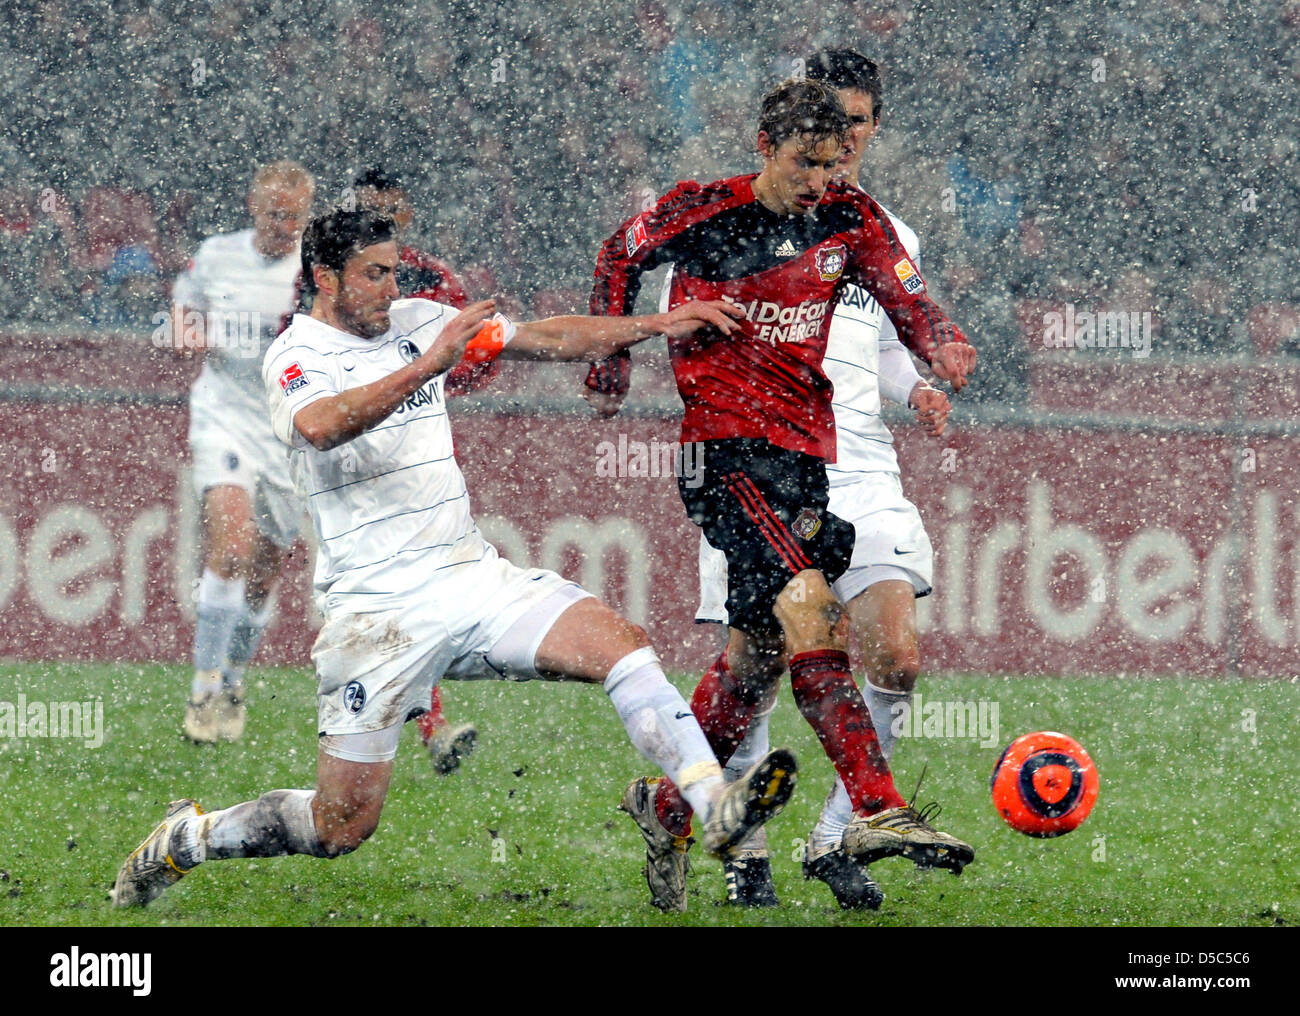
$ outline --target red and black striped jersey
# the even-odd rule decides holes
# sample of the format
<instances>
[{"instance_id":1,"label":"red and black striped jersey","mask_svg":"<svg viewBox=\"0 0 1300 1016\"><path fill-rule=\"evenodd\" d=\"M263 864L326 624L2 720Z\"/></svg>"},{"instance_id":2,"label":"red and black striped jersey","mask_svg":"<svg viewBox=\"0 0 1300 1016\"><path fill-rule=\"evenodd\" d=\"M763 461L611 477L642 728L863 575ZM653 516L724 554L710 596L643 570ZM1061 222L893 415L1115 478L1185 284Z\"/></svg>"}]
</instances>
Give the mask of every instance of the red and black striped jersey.
<instances>
[{"instance_id":1,"label":"red and black striped jersey","mask_svg":"<svg viewBox=\"0 0 1300 1016\"><path fill-rule=\"evenodd\" d=\"M927 295L924 280L897 235L885 210L864 192L846 183L832 183L818 207L807 215L781 215L766 208L753 196L753 174L710 183L681 182L651 209L627 221L601 246L589 309L593 314L624 315L632 313L642 274L664 264L674 264L670 307L692 299L725 299L745 309L741 330L728 339L714 329L668 343L676 381L684 406L682 442L741 437L763 438L778 446L835 461L832 387L821 367L834 306L847 283L857 283L873 295L892 320L904 344L927 361L935 347L967 339Z\"/></svg>"}]
</instances>

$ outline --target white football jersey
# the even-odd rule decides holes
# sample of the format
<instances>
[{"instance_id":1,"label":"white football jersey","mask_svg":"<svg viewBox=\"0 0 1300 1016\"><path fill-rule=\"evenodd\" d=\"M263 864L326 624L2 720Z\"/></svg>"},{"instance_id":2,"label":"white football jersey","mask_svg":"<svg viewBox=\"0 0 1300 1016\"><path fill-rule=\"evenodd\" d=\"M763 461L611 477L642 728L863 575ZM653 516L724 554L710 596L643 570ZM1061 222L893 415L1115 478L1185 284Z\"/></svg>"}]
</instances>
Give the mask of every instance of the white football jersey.
<instances>
[{"instance_id":1,"label":"white football jersey","mask_svg":"<svg viewBox=\"0 0 1300 1016\"><path fill-rule=\"evenodd\" d=\"M272 444L260 371L263 359L285 316L292 311L300 257L298 247L281 259L267 259L257 252L253 243L253 229L210 237L200 245L187 269L176 279L172 302L205 314L205 350L202 370L192 390L191 409L221 415L246 412L254 417L268 442Z\"/></svg>"},{"instance_id":2,"label":"white football jersey","mask_svg":"<svg viewBox=\"0 0 1300 1016\"><path fill-rule=\"evenodd\" d=\"M431 345L459 310L424 299L403 299L391 304L389 330L373 339L344 332L301 313L268 349L262 370L275 436L290 448L290 465L299 494L306 502L319 539L315 583L321 613L382 611L408 603L412 595L427 595L431 584L492 553L472 519L465 481L455 460L442 374L425 383L387 418L357 438L324 452L312 447L292 423L296 413L312 402L378 381L414 360ZM509 341L515 326L502 317Z\"/></svg>"},{"instance_id":3,"label":"white football jersey","mask_svg":"<svg viewBox=\"0 0 1300 1016\"><path fill-rule=\"evenodd\" d=\"M833 407L837 436L837 462L826 465L831 486L850 482L857 474L879 472L900 473L892 436L881 417L881 352L896 348L904 357L890 357L892 368L904 376L890 379L905 386L908 392L919 377L893 325L874 297L857 285L847 284L832 318L823 368L834 386ZM919 244L915 233L901 220L889 212L890 220L913 261L920 267Z\"/></svg>"}]
</instances>

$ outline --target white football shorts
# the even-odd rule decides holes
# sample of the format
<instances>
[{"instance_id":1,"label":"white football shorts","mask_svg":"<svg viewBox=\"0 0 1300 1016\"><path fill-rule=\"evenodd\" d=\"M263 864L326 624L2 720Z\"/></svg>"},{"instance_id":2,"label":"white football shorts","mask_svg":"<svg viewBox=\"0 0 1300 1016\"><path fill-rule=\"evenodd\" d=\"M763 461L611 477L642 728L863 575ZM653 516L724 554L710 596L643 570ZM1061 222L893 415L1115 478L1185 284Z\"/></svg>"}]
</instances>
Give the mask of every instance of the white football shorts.
<instances>
[{"instance_id":1,"label":"white football shorts","mask_svg":"<svg viewBox=\"0 0 1300 1016\"><path fill-rule=\"evenodd\" d=\"M455 579L434 580L404 607L371 613L341 613L327 617L311 653L318 680L318 727L322 747L331 755L357 762L386 761L395 757L402 724L428 710L432 688L444 678L463 680L490 679L524 681L540 677L534 664L540 643L570 605L592 594L550 570L519 568L493 552L482 560L455 570ZM359 740L355 734L376 735Z\"/></svg>"},{"instance_id":2,"label":"white football shorts","mask_svg":"<svg viewBox=\"0 0 1300 1016\"><path fill-rule=\"evenodd\" d=\"M189 440L193 464L192 477L195 490L201 503L208 488L224 485L240 487L249 494L257 530L283 550L292 547L303 522L304 508L296 493L289 467L288 450L274 435L266 411L259 417L246 410L242 400L228 402L221 412L211 405L218 394L196 389L191 404Z\"/></svg>"},{"instance_id":3,"label":"white football shorts","mask_svg":"<svg viewBox=\"0 0 1300 1016\"><path fill-rule=\"evenodd\" d=\"M932 592L933 549L917 509L904 495L897 474L881 472L864 474L851 483L831 487L828 510L855 526L855 543L850 566L831 588L845 604L874 584L888 580L910 581L918 598ZM697 622L727 623L727 567L725 555L708 544L701 535L699 554L701 598L696 614Z\"/></svg>"}]
</instances>

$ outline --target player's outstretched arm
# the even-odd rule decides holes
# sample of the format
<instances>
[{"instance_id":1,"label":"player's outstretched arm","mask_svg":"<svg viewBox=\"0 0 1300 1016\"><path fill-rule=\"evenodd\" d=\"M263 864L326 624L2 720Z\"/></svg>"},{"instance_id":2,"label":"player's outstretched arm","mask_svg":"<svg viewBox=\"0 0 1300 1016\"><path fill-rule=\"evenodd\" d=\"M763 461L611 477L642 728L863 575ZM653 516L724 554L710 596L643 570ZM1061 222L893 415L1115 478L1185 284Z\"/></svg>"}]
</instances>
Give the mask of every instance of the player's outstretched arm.
<instances>
[{"instance_id":1,"label":"player's outstretched arm","mask_svg":"<svg viewBox=\"0 0 1300 1016\"><path fill-rule=\"evenodd\" d=\"M736 321L744 312L725 301L690 301L666 313L628 317L592 316L564 316L519 324L516 336L501 354L503 358L562 361L587 361L603 359L644 340L660 334L673 338L682 338L712 327L728 337L738 328Z\"/></svg>"},{"instance_id":2,"label":"player's outstretched arm","mask_svg":"<svg viewBox=\"0 0 1300 1016\"><path fill-rule=\"evenodd\" d=\"M473 304L458 315L444 328L435 342L415 361L375 382L310 403L293 416L294 426L313 447L325 451L353 439L385 419L426 382L447 370L461 359L468 341L495 312L495 302L488 300Z\"/></svg>"}]
</instances>

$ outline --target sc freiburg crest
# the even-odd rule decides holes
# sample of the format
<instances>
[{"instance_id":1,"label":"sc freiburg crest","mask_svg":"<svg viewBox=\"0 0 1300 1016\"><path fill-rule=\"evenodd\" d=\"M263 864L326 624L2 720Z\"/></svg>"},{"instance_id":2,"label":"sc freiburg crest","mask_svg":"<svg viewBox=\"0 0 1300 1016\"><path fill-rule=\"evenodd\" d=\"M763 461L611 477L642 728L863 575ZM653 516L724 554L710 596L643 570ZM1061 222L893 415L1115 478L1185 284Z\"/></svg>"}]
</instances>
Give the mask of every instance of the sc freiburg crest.
<instances>
[{"instance_id":1,"label":"sc freiburg crest","mask_svg":"<svg viewBox=\"0 0 1300 1016\"><path fill-rule=\"evenodd\" d=\"M365 706L367 698L365 687L358 681L354 680L348 683L344 690L343 697L343 703L345 708L354 714L360 712Z\"/></svg>"}]
</instances>

